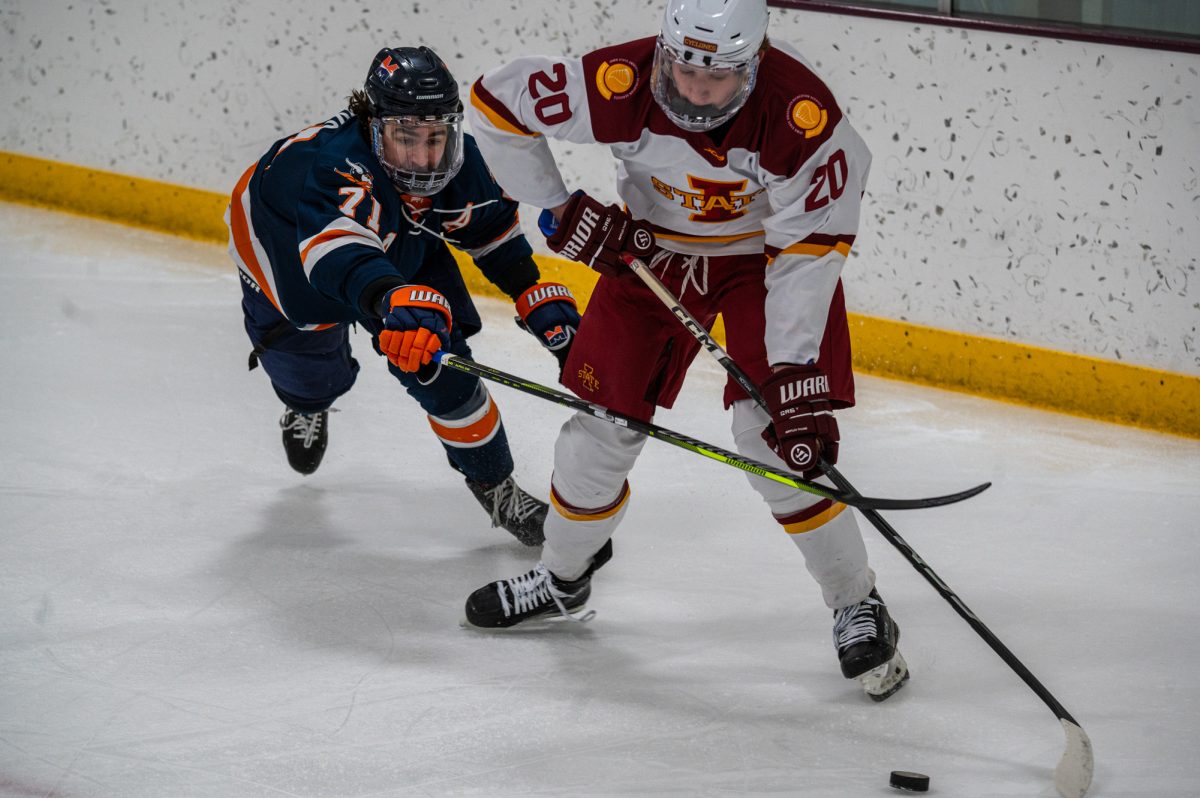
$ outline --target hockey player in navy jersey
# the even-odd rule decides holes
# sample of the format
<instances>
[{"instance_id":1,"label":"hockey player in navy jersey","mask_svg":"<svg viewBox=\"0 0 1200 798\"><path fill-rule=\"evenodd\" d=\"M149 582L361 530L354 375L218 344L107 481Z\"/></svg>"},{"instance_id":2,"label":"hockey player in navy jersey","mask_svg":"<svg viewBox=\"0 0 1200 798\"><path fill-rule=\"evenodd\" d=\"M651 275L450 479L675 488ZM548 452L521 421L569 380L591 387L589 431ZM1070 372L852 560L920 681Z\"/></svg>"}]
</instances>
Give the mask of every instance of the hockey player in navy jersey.
<instances>
[{"instance_id":1,"label":"hockey player in navy jersey","mask_svg":"<svg viewBox=\"0 0 1200 798\"><path fill-rule=\"evenodd\" d=\"M280 423L288 462L300 474L315 472L327 447L329 409L354 383L360 366L351 353L348 327L355 323L371 333L375 350L386 357L389 369L423 409L450 462L497 524L528 546L541 544L547 507L516 485L506 433L496 405L480 380L431 362L439 348L469 358L468 338L481 329L480 318L447 243L468 253L486 277L513 299L524 326L562 362L581 319L569 291L557 284L542 283L531 250L520 229L515 201L501 193L472 138L463 133L458 84L442 60L427 47L381 49L371 64L363 89L352 92L348 110L275 143L237 182L229 208L230 250L242 277L245 328L253 345L249 368L261 363L285 409Z\"/></svg>"},{"instance_id":2,"label":"hockey player in navy jersey","mask_svg":"<svg viewBox=\"0 0 1200 798\"><path fill-rule=\"evenodd\" d=\"M757 383L768 407L762 410L731 378L724 393L737 449L743 455L816 477L818 459L836 463L840 436L833 412L855 404L849 338L840 274L855 237L871 154L813 68L787 44L769 40L766 0L668 0L658 36L612 45L577 57L524 56L486 73L472 87L469 113L479 146L491 161L498 181L512 196L544 209L549 247L602 273L563 371L563 383L582 397L644 421L673 402L700 344L620 258L624 252L641 257L691 314L709 326L722 314L731 358ZM627 478L646 438L578 412L564 426L557 440L542 560L531 572L479 588L466 601L467 622L488 629L566 617L584 621L592 574L612 556L611 538L632 495ZM877 590L857 521L847 507L752 475L750 481L802 554L834 617L834 643L843 676L859 680L870 697L880 701L899 689L909 674L897 647L899 632ZM623 205L607 205L565 186L548 143L552 140L604 144L618 160L617 191Z\"/></svg>"}]
</instances>

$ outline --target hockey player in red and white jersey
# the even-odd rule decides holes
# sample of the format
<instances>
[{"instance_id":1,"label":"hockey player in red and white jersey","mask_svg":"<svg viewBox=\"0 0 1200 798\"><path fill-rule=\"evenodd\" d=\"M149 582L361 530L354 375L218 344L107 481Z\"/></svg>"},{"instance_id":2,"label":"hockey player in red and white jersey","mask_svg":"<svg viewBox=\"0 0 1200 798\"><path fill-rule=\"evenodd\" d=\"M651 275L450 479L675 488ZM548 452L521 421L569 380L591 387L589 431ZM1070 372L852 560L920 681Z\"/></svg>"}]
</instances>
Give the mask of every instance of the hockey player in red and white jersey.
<instances>
[{"instance_id":1,"label":"hockey player in red and white jersey","mask_svg":"<svg viewBox=\"0 0 1200 798\"><path fill-rule=\"evenodd\" d=\"M768 39L766 0L669 0L659 35L608 47L577 57L523 57L483 75L474 85L467 114L480 148L507 194L544 209L542 227L551 248L602 273L563 370L563 383L581 397L643 420L673 403L699 344L620 258L625 252L643 258L692 315L709 326L722 314L730 357L760 386L771 412L766 414L730 379L723 396L739 453L814 477L818 460L836 463L839 435L833 411L855 404L849 340L840 273L856 234L871 154L825 84L792 48ZM646 439L581 412L566 422L557 441L542 561L528 573L479 588L466 602L467 623L488 629L566 617L584 621L592 573L611 557L611 536L626 510L631 490L626 479ZM901 687L909 672L897 649L898 629L879 596L856 519L844 506L750 475L776 520L797 544L835 617L834 639L843 673L880 701ZM617 191L625 207L604 204L565 185L547 140L606 144L618 161Z\"/></svg>"}]
</instances>

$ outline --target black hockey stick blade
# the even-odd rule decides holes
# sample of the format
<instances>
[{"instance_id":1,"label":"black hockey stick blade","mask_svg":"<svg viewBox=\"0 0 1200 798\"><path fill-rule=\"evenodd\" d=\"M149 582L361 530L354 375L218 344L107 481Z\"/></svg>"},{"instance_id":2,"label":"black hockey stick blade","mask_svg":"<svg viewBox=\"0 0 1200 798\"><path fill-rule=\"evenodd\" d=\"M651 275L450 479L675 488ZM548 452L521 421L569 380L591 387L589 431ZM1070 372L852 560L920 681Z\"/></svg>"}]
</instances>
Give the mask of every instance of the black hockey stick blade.
<instances>
[{"instance_id":1,"label":"black hockey stick blade","mask_svg":"<svg viewBox=\"0 0 1200 798\"><path fill-rule=\"evenodd\" d=\"M433 359L443 366L456 369L586 413L615 425L623 427L785 485L862 510L902 510L923 509L948 505L973 497L989 487L989 482L955 494L915 499L893 499L862 496L855 491L830 488L652 423L641 421L571 395L444 351L438 351Z\"/></svg>"},{"instance_id":2,"label":"black hockey stick blade","mask_svg":"<svg viewBox=\"0 0 1200 798\"><path fill-rule=\"evenodd\" d=\"M940 507L957 503L978 495L990 487L992 483L988 481L977 485L971 488L958 492L941 496L920 499L900 500L878 499L870 499L872 506L866 509L882 510L887 509L916 509ZM905 507L892 507L888 502L901 501L905 503Z\"/></svg>"}]
</instances>

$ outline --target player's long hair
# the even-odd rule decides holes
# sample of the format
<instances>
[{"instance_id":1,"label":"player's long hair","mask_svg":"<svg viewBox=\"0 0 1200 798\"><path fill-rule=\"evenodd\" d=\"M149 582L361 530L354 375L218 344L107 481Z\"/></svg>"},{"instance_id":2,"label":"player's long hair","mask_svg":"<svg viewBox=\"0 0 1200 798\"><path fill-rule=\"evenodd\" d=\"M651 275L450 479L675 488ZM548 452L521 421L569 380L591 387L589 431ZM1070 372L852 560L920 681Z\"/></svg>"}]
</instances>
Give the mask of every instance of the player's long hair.
<instances>
[{"instance_id":1,"label":"player's long hair","mask_svg":"<svg viewBox=\"0 0 1200 798\"><path fill-rule=\"evenodd\" d=\"M348 108L355 117L358 123L360 131L365 137L369 136L370 124L371 117L369 100L365 92L360 89L353 90L348 100Z\"/></svg>"}]
</instances>

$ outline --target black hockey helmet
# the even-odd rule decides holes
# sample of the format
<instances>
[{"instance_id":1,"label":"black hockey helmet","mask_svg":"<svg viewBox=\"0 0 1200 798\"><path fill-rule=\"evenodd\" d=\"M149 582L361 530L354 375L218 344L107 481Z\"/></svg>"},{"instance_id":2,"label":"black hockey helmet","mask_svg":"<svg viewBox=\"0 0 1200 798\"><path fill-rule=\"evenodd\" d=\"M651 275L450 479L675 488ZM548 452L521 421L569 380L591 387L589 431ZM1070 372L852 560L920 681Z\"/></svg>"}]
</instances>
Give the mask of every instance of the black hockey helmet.
<instances>
[{"instance_id":1,"label":"black hockey helmet","mask_svg":"<svg viewBox=\"0 0 1200 798\"><path fill-rule=\"evenodd\" d=\"M370 138L375 155L401 192L419 196L429 196L438 192L456 175L463 163L462 105L457 82L444 62L430 48L422 47L383 48L374 58L364 85L370 119Z\"/></svg>"},{"instance_id":2,"label":"black hockey helmet","mask_svg":"<svg viewBox=\"0 0 1200 798\"><path fill-rule=\"evenodd\" d=\"M411 47L383 48L374 58L364 86L372 117L395 116L435 116L462 111L458 84L446 65L429 47Z\"/></svg>"}]
</instances>

